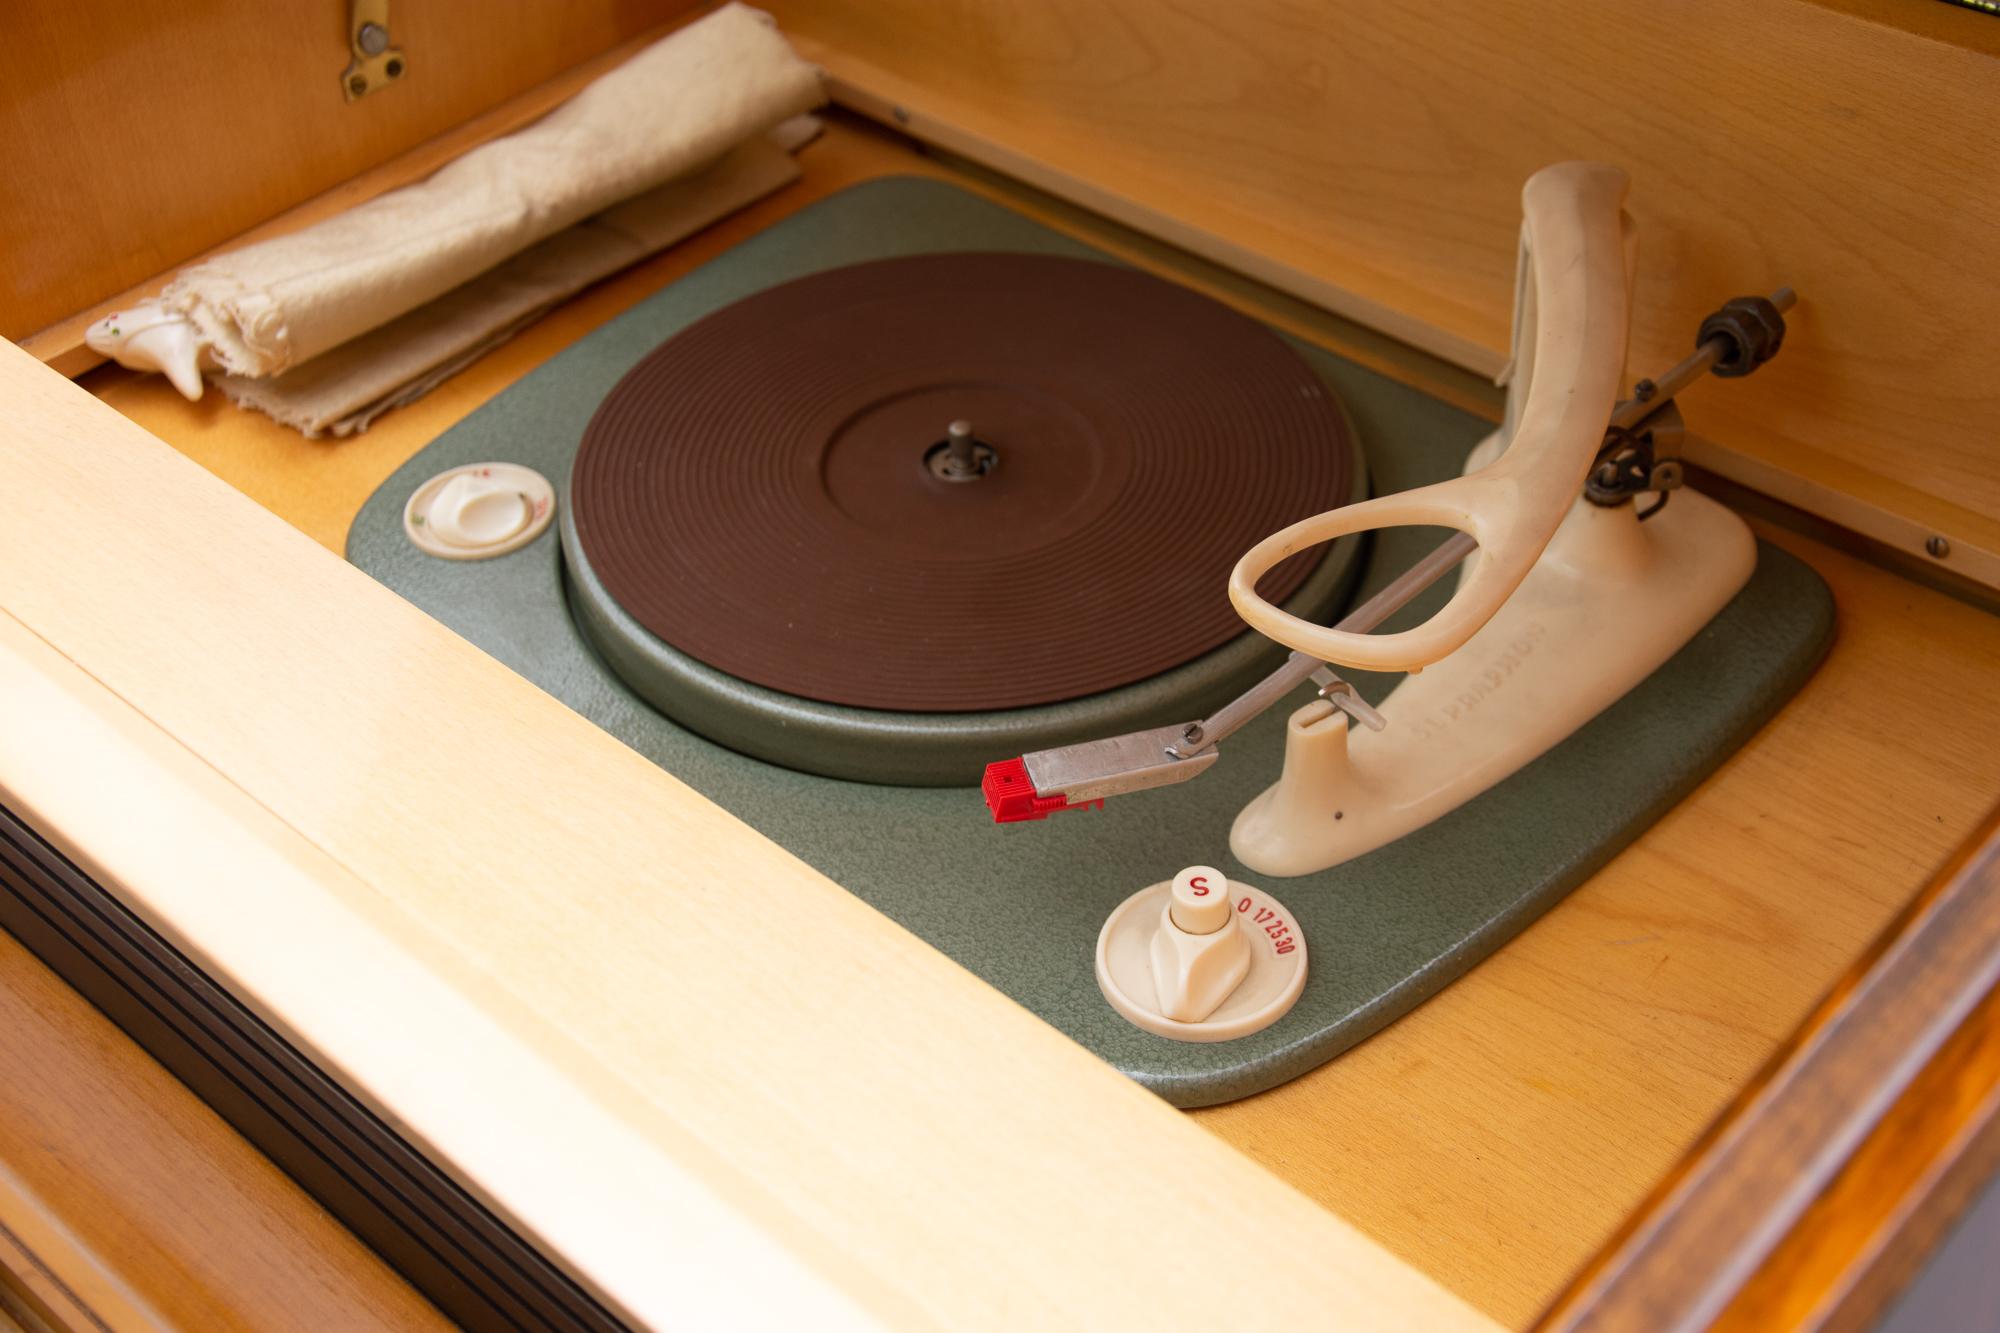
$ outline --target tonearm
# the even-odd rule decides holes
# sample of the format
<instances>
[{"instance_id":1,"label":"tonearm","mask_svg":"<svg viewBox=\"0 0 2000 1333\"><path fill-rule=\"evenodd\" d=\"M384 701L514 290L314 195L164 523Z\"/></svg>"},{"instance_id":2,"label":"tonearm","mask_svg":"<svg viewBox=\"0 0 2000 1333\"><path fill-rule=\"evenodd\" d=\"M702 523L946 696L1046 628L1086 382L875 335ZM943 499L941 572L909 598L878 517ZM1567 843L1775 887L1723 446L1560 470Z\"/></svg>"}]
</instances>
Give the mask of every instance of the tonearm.
<instances>
[{"instance_id":1,"label":"tonearm","mask_svg":"<svg viewBox=\"0 0 2000 1333\"><path fill-rule=\"evenodd\" d=\"M1695 352L1605 409L1579 432L1577 379L1612 377L1611 399L1623 360L1625 298L1632 252L1629 218L1622 215L1623 173L1589 164L1566 164L1538 174L1527 187L1516 304L1516 333L1506 424L1475 453L1465 477L1325 513L1274 534L1245 554L1230 578L1230 596L1246 622L1295 650L1275 671L1215 712L1199 720L1034 752L989 767L983 789L996 821L1037 820L1060 811L1101 806L1103 798L1188 781L1218 762L1220 744L1309 680L1318 685L1319 713L1296 730L1338 710L1343 754L1348 723L1382 732L1388 719L1333 669L1336 665L1415 673L1466 646L1529 576L1572 510L1625 510L1631 528L1658 515L1683 475L1670 447L1679 434L1678 394L1706 374L1735 378L1757 369L1780 348L1793 291L1730 300L1701 323ZM1398 523L1444 524L1459 530L1328 629L1298 621L1255 596L1256 578L1288 555L1337 536ZM1376 636L1372 631L1477 552L1480 558L1447 607L1415 630ZM1265 857L1273 874L1318 867L1283 853ZM1519 744L1508 772L1547 747ZM1237 822L1238 855L1252 817L1255 805ZM1690 634L1718 607L1690 611ZM1635 498L1650 491L1661 498L1640 512ZM1592 271L1595 286L1573 280L1578 271ZM1328 864L1322 848L1303 860Z\"/></svg>"}]
</instances>

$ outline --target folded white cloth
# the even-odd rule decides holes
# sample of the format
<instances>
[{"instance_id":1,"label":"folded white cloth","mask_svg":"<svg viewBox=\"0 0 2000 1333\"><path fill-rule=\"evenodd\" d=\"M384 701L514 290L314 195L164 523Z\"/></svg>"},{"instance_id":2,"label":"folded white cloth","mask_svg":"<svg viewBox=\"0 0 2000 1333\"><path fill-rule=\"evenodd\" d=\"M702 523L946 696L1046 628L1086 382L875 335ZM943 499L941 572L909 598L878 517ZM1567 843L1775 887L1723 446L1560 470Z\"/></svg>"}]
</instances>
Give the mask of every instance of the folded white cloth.
<instances>
[{"instance_id":1,"label":"folded white cloth","mask_svg":"<svg viewBox=\"0 0 2000 1333\"><path fill-rule=\"evenodd\" d=\"M313 438L342 437L361 431L385 411L413 402L575 292L670 245L799 178L790 150L811 136L811 117L802 117L735 148L710 167L627 200L543 240L443 296L281 374L260 378L220 374L214 382L237 405L257 409Z\"/></svg>"},{"instance_id":2,"label":"folded white cloth","mask_svg":"<svg viewBox=\"0 0 2000 1333\"><path fill-rule=\"evenodd\" d=\"M733 3L647 48L532 126L467 152L417 185L394 191L300 232L225 253L184 270L159 298L165 307L187 314L221 370L246 378L272 375L357 337L459 286L528 247L622 200L711 163L731 148L824 100L816 70L795 55L764 14Z\"/></svg>"}]
</instances>

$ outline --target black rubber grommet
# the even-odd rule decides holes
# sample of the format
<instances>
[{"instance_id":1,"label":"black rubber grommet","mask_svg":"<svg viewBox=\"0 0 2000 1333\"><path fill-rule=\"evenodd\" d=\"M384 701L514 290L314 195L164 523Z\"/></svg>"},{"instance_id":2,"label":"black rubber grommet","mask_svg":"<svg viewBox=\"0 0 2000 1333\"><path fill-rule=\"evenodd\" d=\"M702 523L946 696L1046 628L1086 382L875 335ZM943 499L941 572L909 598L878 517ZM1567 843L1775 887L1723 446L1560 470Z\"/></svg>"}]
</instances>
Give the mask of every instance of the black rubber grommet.
<instances>
[{"instance_id":1,"label":"black rubber grommet","mask_svg":"<svg viewBox=\"0 0 2000 1333\"><path fill-rule=\"evenodd\" d=\"M1747 376L1777 353L1782 343L1786 327L1782 312L1766 297L1752 296L1732 299L1702 322L1697 337L1698 348L1714 338L1723 338L1730 347L1711 369L1716 376L1726 378Z\"/></svg>"}]
</instances>

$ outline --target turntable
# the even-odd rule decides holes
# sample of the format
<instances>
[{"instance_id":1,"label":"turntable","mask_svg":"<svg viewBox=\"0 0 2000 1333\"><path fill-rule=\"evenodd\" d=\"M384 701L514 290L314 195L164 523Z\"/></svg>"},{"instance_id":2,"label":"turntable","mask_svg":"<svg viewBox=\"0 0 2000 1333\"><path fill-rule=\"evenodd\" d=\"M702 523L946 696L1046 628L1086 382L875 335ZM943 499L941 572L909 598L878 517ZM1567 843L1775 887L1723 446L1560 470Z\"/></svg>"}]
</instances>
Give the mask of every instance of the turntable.
<instances>
[{"instance_id":1,"label":"turntable","mask_svg":"<svg viewBox=\"0 0 2000 1333\"><path fill-rule=\"evenodd\" d=\"M1787 294L1729 303L1690 340L1691 357L1621 398L1631 243L1619 172L1573 165L1541 174L1528 189L1508 418L1498 432L1478 418L1147 274L953 185L911 177L870 181L795 214L583 339L419 452L368 501L348 539L352 562L1169 1100L1188 1107L1249 1095L1327 1061L1432 996L1536 918L1701 780L1804 681L1831 639L1832 604L1817 576L1704 497L1678 490L1676 393L1707 370L1746 374L1778 348ZM1213 933L1227 919L1254 953L1188 960L1171 986L1158 941ZM438 559L411 540L426 525L468 557L505 543L491 559ZM553 516L531 491L495 478L508 466L552 484ZM1232 916L1199 898L1226 880Z\"/></svg>"}]
</instances>

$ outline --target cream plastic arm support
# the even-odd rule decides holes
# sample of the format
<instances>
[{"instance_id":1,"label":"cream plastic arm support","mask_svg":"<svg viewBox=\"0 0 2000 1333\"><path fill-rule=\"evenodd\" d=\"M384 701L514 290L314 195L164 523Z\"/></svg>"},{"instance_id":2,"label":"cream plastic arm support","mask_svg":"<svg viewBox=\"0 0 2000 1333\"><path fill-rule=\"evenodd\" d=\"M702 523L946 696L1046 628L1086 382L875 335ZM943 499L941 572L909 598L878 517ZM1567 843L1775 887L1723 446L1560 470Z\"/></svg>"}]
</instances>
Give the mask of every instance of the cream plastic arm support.
<instances>
[{"instance_id":1,"label":"cream plastic arm support","mask_svg":"<svg viewBox=\"0 0 2000 1333\"><path fill-rule=\"evenodd\" d=\"M1380 671L1415 671L1455 651L1486 623L1522 581L1562 521L1598 450L1620 387L1626 353L1631 223L1622 208L1628 182L1624 171L1600 163L1564 163L1538 171L1524 186L1523 265L1516 297L1516 375L1525 379L1513 395L1523 403L1508 446L1494 463L1467 476L1318 514L1269 536L1240 558L1229 579L1230 599L1246 623L1272 639L1327 662ZM1307 623L1276 608L1254 592L1259 577L1297 551L1352 533L1399 525L1445 526L1466 532L1479 543L1479 558L1447 605L1414 630L1378 635L1345 632Z\"/></svg>"}]
</instances>

